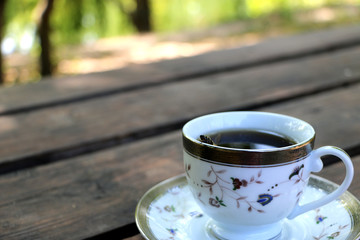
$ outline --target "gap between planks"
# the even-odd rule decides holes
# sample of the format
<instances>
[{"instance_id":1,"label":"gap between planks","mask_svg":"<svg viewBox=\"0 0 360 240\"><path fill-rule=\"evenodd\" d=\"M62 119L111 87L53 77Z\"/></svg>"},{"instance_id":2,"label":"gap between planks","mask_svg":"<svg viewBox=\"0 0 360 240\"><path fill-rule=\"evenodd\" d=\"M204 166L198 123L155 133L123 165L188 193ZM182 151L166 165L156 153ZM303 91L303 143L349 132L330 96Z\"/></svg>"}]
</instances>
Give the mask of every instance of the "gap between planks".
<instances>
[{"instance_id":1,"label":"gap between planks","mask_svg":"<svg viewBox=\"0 0 360 240\"><path fill-rule=\"evenodd\" d=\"M67 230L68 234L79 234L83 237L90 232L96 235L110 231L115 234L116 228L120 233L125 229L119 226L134 228L133 221L133 212L138 198L152 185L172 175L179 174L183 169L181 162L181 147L179 141L180 132L176 132L149 139L125 146L80 157L68 163L62 162L25 171L1 177L0 185L10 190L7 194L2 196L2 219L9 215L16 215L20 211L24 226L15 225L25 240L27 235L26 231L30 231L34 234L43 234L48 237L53 234L59 237ZM315 126L319 134L319 144L329 144L338 145L343 142L342 137L350 138L348 144L358 137L358 122L353 122L357 112L350 103L357 104L356 97L352 93L357 92L358 88L354 88L317 96L290 103L286 103L261 110L301 116ZM58 223L50 225L55 229L40 228L36 221L31 218L43 218L45 222ZM68 220L66 225L60 225L52 215L57 216L61 210L61 217ZM109 228L96 232L92 232L99 223L104 224ZM87 233L77 231L87 224L90 226ZM80 215L84 217L83 221L71 220L71 217ZM4 236L10 237L13 233L3 230ZM352 137L348 136L343 126L347 126L347 131L353 133ZM339 97L343 100L343 104L334 104ZM336 134L341 128L345 136ZM78 208L72 208L72 204L81 204ZM103 187L96 187L100 185L107 186L104 193ZM329 126L335 128L333 132L329 130ZM11 211L13 200L15 211ZM18 201L14 201L14 196L18 196ZM346 123L347 114L351 115ZM340 122L344 125L336 124L332 123ZM16 219L12 219L17 223L21 223ZM338 111L345 114L337 115ZM121 218L128 219L125 223ZM349 111L352 109L356 112Z\"/></svg>"},{"instance_id":2,"label":"gap between planks","mask_svg":"<svg viewBox=\"0 0 360 240\"><path fill-rule=\"evenodd\" d=\"M0 109L0 116L18 114L26 112L84 101L95 98L105 97L126 92L177 82L190 80L193 78L209 76L214 74L226 72L236 71L269 64L282 62L312 56L359 46L360 42L359 34L360 30L359 26L349 26L340 28L307 33L274 39L266 40L256 45L206 53L197 56L164 61L145 65L138 65L122 69L100 73L86 74L80 76L49 79L46 81L39 83L48 96L43 99L32 100L43 94L41 91L37 91L35 86L20 86L22 90L2 89L3 95L0 99L3 105ZM32 89L36 94L27 99L18 103L7 106L5 102L9 101L8 98L15 102L16 98L12 96L26 93L26 88ZM93 82L104 81L108 83L103 86L99 86ZM144 71L145 79L137 73ZM73 87L66 87L62 89L66 84ZM70 81L77 82L77 84L69 83ZM125 74L125 78L121 77ZM125 82L123 85L121 81Z\"/></svg>"},{"instance_id":3,"label":"gap between planks","mask_svg":"<svg viewBox=\"0 0 360 240\"><path fill-rule=\"evenodd\" d=\"M138 126L135 130L120 132L116 134L105 137L101 136L93 136L91 141L85 140L72 144L71 147L61 146L57 146L49 150L44 150L23 155L11 161L8 160L1 163L0 173L4 174L16 170L20 170L69 158L128 143L142 139L151 137L173 131L181 128L183 124L192 118L203 113L191 114L185 117L172 117L164 123L159 123L149 126ZM254 99L244 103L240 106L236 104L230 107L221 104L217 107L209 108L206 113L213 111L248 110L255 110L260 108L269 107L277 104L289 102L316 95L348 87L356 87L360 81L360 76L357 72L351 76L344 76L340 79L333 75L339 71L335 68L334 73L331 72L327 73L328 77L327 81L318 83L311 87L306 87L303 89L293 92L290 91L286 94L282 94L266 98ZM318 73L314 73L314 76L310 75L297 79L297 81L301 81L307 78L324 78L325 75ZM292 65L300 64L304 61L297 60L292 63L278 64L280 66L284 65L284 69ZM254 79L248 79L250 82L255 79L265 77L268 67L264 68L263 75L256 76ZM229 75L233 78L244 76L245 72L240 72L239 75L233 73ZM342 60L344 55L349 56L348 52L346 51L340 54ZM253 76L253 71L248 71L249 73L245 76ZM224 82L220 74L218 81ZM286 71L282 78L287 79ZM157 97L157 91L151 94ZM292 84L287 91L294 87ZM358 151L355 148L349 151ZM347 61L353 62L351 58ZM279 77L276 74L273 78ZM322 65L326 65L326 60ZM308 60L310 64L313 61ZM333 64L337 64L336 60ZM257 70L263 69L259 67ZM330 76L333 77L330 81ZM208 80L205 81L212 81L212 79Z\"/></svg>"},{"instance_id":4,"label":"gap between planks","mask_svg":"<svg viewBox=\"0 0 360 240\"><path fill-rule=\"evenodd\" d=\"M15 171L19 171L38 166L68 159L83 155L90 154L94 152L134 142L143 139L157 136L178 130L188 121L194 117L190 118L182 119L172 122L168 122L166 125L156 126L145 128L135 132L131 132L124 135L120 135L108 138L103 138L97 139L91 142L87 142L67 148L61 148L50 151L40 152L40 153L18 158L14 161L9 161L0 163L0 174L6 174ZM321 93L337 89L340 87L348 87L359 84L360 79L354 81L332 86L328 86L321 89L317 89L313 91L290 96L263 103L259 103L242 107L238 107L219 110L222 111L250 111L272 106L276 104L289 102L309 96L314 96ZM350 156L353 156L360 153L360 146L354 146L346 150ZM329 157L325 159L326 164L330 164L339 161L335 158Z\"/></svg>"}]
</instances>

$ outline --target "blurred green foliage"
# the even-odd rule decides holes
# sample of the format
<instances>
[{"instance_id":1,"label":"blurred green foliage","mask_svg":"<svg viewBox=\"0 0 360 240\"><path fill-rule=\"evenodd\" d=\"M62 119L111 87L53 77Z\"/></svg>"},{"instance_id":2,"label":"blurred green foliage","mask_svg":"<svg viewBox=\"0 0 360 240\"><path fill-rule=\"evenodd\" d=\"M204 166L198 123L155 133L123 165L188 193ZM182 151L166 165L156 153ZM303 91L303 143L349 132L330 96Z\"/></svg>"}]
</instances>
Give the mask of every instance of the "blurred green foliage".
<instances>
[{"instance_id":1,"label":"blurred green foliage","mask_svg":"<svg viewBox=\"0 0 360 240\"><path fill-rule=\"evenodd\" d=\"M358 5L360 0L220 0L150 0L151 6L153 29L156 32L172 32L187 29L195 29L208 27L221 23L239 20L246 20L265 16L268 14L276 13L284 19L291 20L293 12L306 9L320 7L325 5L348 4ZM53 15L51 19L52 31L51 39L54 45L73 44L95 40L99 38L132 34L136 31L127 17L118 6L120 1L125 8L130 11L134 9L134 0L56 0ZM38 0L7 0L6 13L6 31L4 35L15 39L18 43L25 31L31 31L34 35L37 20L40 14L37 9Z\"/></svg>"},{"instance_id":2,"label":"blurred green foliage","mask_svg":"<svg viewBox=\"0 0 360 240\"><path fill-rule=\"evenodd\" d=\"M360 20L360 0L149 0L151 13L152 31L158 33L180 32L186 41L192 41L197 42L198 38L215 37L211 40L237 39L241 40L244 36L257 38L285 34L290 34L319 29L346 24L357 24ZM136 0L54 0L54 6L50 20L51 29L50 36L51 44L53 48L49 51L56 70L55 74L75 74L85 72L78 60L87 54L82 48L95 45L82 43L91 43L103 38L136 34L137 30L129 16L137 9ZM37 24L47 0L6 0L5 15L5 29L2 41L3 55L11 55L5 58L4 70L6 84L10 85L16 83L36 81L41 78L39 70L39 57L41 48L36 33ZM214 30L223 29L225 35L211 35L217 31L207 31L210 27L222 25ZM100 53L96 58L100 58L109 53ZM198 35L192 33L202 29L206 31L198 31ZM189 34L182 30L190 30ZM166 33L164 37L157 40L166 39ZM68 60L74 60L71 64ZM22 53L17 55L16 51ZM92 70L94 68L84 67Z\"/></svg>"}]
</instances>

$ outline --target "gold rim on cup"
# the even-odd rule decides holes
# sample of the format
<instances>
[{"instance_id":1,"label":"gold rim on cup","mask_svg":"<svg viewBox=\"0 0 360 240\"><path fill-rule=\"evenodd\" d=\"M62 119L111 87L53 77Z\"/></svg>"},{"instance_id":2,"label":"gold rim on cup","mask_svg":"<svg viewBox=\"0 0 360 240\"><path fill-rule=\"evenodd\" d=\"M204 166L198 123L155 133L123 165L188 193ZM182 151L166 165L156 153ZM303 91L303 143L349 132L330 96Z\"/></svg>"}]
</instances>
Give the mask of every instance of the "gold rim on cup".
<instances>
[{"instance_id":1,"label":"gold rim on cup","mask_svg":"<svg viewBox=\"0 0 360 240\"><path fill-rule=\"evenodd\" d=\"M224 147L201 142L200 140L189 136L183 130L182 134L184 151L190 155L201 160L209 162L214 162L225 165L250 166L280 165L289 164L295 161L298 161L308 156L314 147L315 133L305 141L285 147L270 149L241 149ZM242 112L245 114L250 114L254 113L267 114L274 116L288 117L290 119L295 119L302 122L310 127L311 125L299 119L279 114L260 112ZM186 124L190 123L197 118L195 118Z\"/></svg>"}]
</instances>

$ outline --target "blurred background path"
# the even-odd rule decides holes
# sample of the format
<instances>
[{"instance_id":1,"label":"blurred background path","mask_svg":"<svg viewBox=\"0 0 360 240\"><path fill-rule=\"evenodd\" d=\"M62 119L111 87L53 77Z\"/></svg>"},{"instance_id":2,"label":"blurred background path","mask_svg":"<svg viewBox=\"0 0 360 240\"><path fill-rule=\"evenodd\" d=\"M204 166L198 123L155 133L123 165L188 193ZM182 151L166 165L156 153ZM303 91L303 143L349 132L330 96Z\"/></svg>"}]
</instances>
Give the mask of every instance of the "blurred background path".
<instances>
[{"instance_id":1,"label":"blurred background path","mask_svg":"<svg viewBox=\"0 0 360 240\"><path fill-rule=\"evenodd\" d=\"M4 5L3 9L2 53L3 57L2 80L4 86L38 81L45 76L61 76L111 70L132 64L147 63L167 59L190 56L215 50L255 44L263 39L350 24L358 24L360 17L360 0L297 0L293 1L287 0L228 0L224 1L206 0L197 1L189 0L108 0L104 1L94 0L80 1L62 0L1 0ZM44 36L48 38L49 46L45 47L39 31L47 19L48 25ZM45 73L41 70L46 67L50 69Z\"/></svg>"}]
</instances>

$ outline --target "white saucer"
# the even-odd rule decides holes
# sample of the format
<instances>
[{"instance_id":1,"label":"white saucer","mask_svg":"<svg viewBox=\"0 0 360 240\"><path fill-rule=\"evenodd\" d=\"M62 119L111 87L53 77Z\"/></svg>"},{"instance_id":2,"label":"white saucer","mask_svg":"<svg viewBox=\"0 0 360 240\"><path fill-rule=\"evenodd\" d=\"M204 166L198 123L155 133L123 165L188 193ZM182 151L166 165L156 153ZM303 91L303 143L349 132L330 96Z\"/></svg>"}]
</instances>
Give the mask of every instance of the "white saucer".
<instances>
[{"instance_id":1,"label":"white saucer","mask_svg":"<svg viewBox=\"0 0 360 240\"><path fill-rule=\"evenodd\" d=\"M142 198L139 202L135 212L136 223L142 235L149 240L187 240L200 239L204 240L213 239L206 228L209 218L200 209L195 202L191 194L184 174L162 182L150 189ZM360 236L360 202L350 193L346 192L338 199L318 209L303 214L292 220L284 220L282 233L279 240L327 240L331 239L340 240L357 240ZM306 203L325 195L337 188L338 185L319 177L312 175L304 192L301 203Z\"/></svg>"}]
</instances>

